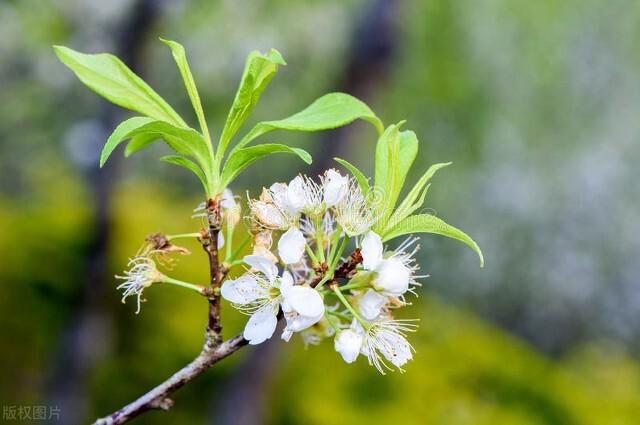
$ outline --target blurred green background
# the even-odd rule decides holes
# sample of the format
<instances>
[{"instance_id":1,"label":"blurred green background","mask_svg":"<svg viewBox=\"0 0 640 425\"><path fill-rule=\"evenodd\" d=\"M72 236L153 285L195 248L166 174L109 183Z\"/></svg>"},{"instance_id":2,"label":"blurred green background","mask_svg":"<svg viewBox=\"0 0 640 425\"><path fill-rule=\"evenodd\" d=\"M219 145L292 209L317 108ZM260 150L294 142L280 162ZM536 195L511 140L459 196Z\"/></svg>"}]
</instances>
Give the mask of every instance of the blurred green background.
<instances>
[{"instance_id":1,"label":"blurred green background","mask_svg":"<svg viewBox=\"0 0 640 425\"><path fill-rule=\"evenodd\" d=\"M283 118L328 91L343 90L365 99L387 124L405 119L421 140L420 157L411 174L415 179L432 162L455 161L435 179L426 206L479 241L488 264L479 270L473 253L459 244L434 236L424 237L420 261L426 274L419 300L404 314L421 318L421 329L412 337L418 353L405 374L380 375L361 358L357 365L345 365L328 342L305 351L299 340L242 350L176 394L171 413L151 412L138 419L138 423L287 424L636 424L640 422L640 186L638 180L640 117L640 2L629 0L477 0L270 1L138 0L6 0L0 3L0 345L0 405L58 405L62 424L85 423L120 407L192 359L201 347L206 307L200 299L178 289L149 290L140 316L132 303L121 305L112 275L122 270L148 233L195 231L201 223L189 217L200 200L199 183L181 170L158 163L159 145L127 161L115 160L102 171L97 168L98 149L119 120L127 116L90 92L54 57L51 44L64 44L81 51L117 53L184 115L191 118L190 104L167 48L156 40L159 35L184 43L214 133L219 132L249 50L277 47L288 62L269 87L251 120ZM237 195L304 172L320 172L338 155L371 172L375 133L365 125L355 124L347 129L320 134L275 134L270 138L297 143L315 155L310 169L288 157L276 157L251 168L233 188ZM191 255L175 267L175 276L196 282L206 279L206 260L194 243ZM225 335L240 331L245 319L224 305Z\"/></svg>"}]
</instances>

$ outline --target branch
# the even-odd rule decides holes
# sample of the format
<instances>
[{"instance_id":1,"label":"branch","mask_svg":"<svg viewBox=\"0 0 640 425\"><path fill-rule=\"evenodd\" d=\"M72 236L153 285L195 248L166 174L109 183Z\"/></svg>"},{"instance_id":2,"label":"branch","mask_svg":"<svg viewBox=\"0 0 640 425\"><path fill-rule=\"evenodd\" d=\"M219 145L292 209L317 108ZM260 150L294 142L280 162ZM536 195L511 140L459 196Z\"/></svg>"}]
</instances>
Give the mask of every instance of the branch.
<instances>
[{"instance_id":1,"label":"branch","mask_svg":"<svg viewBox=\"0 0 640 425\"><path fill-rule=\"evenodd\" d=\"M170 409L174 402L168 397L183 386L200 375L216 363L233 353L249 342L239 335L229 340L215 345L208 338L201 353L191 362L162 383L136 400L110 415L96 421L94 425L109 425L122 424L147 411L157 409L166 411Z\"/></svg>"},{"instance_id":2,"label":"branch","mask_svg":"<svg viewBox=\"0 0 640 425\"><path fill-rule=\"evenodd\" d=\"M207 332L207 338L217 344L221 344L221 336L222 328L220 320L220 294L219 292L220 284L224 277L224 272L220 266L218 255L218 237L221 221L221 215L219 201L219 197L207 200L207 213L208 233L207 237L202 239L203 243L203 247L207 253L209 258L211 288L214 294L209 299L209 310Z\"/></svg>"},{"instance_id":3,"label":"branch","mask_svg":"<svg viewBox=\"0 0 640 425\"><path fill-rule=\"evenodd\" d=\"M106 417L97 420L94 424L101 425L122 424L149 410L157 409L166 411L172 407L173 402L168 396L203 373L213 365L236 351L248 343L241 334L227 341L222 342L222 328L220 318L220 285L226 274L218 259L218 248L217 243L221 220L221 215L218 197L207 200L207 218L208 228L202 232L201 240L203 247L209 258L210 278L211 287L202 293L209 299L208 323L205 334L205 342L202 352L192 361L165 381L123 408Z\"/></svg>"}]
</instances>

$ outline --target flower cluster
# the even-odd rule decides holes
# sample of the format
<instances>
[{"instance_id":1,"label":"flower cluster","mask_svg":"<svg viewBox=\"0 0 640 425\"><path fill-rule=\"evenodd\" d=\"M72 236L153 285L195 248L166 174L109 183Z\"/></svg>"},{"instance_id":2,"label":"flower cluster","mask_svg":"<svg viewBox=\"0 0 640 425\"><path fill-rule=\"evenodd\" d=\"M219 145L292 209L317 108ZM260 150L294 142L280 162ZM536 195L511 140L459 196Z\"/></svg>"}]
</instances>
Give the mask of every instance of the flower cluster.
<instances>
[{"instance_id":1,"label":"flower cluster","mask_svg":"<svg viewBox=\"0 0 640 425\"><path fill-rule=\"evenodd\" d=\"M281 336L288 342L294 333L299 333L306 344L318 344L323 338L333 337L336 350L347 363L354 362L361 353L382 373L394 366L400 370L412 357L413 349L405 336L417 326L410 320L393 319L393 311L407 304L405 297L418 284L414 259L417 238L410 238L392 251L386 251L380 236L371 230L376 218L376 204L365 195L356 181L332 169L322 174L319 183L301 174L288 183L276 183L263 190L259 199L249 199L250 215L254 237L253 253L244 257L247 272L234 279L228 279L222 284L221 295L240 311L250 316L244 330L244 337L252 344L259 344L272 337L276 329L279 315L287 322ZM355 246L351 254L347 250L353 239ZM277 238L277 245L271 250L271 241Z\"/></svg>"}]
</instances>

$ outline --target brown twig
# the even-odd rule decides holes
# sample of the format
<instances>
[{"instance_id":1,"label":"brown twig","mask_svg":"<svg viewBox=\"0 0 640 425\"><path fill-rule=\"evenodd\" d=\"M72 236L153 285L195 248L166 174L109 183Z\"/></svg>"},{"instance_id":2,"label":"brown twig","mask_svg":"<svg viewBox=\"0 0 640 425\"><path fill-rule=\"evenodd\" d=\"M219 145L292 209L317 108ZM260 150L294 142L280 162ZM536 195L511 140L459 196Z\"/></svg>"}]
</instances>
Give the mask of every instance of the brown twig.
<instances>
[{"instance_id":1,"label":"brown twig","mask_svg":"<svg viewBox=\"0 0 640 425\"><path fill-rule=\"evenodd\" d=\"M201 353L191 362L162 383L136 400L108 416L97 420L94 425L109 425L122 424L147 411L157 409L166 411L173 405L173 401L168 397L174 392L204 372L219 361L230 355L248 343L241 335L235 337L220 344L212 345L211 341L207 340Z\"/></svg>"},{"instance_id":2,"label":"brown twig","mask_svg":"<svg viewBox=\"0 0 640 425\"><path fill-rule=\"evenodd\" d=\"M95 424L103 425L122 424L147 411L157 409L168 411L174 403L169 396L184 385L200 375L216 363L248 343L241 334L222 343L222 328L220 318L220 285L225 275L225 271L219 261L217 243L221 220L221 216L218 198L208 199L207 206L207 215L208 229L202 235L201 240L203 247L209 258L210 278L211 285L204 294L209 301L208 322L205 334L205 343L202 351L194 360L159 385L136 400L108 416L97 420Z\"/></svg>"},{"instance_id":3,"label":"brown twig","mask_svg":"<svg viewBox=\"0 0 640 425\"><path fill-rule=\"evenodd\" d=\"M218 257L218 238L221 222L221 215L219 203L219 198L212 198L207 201L207 210L208 238L202 239L203 247L207 253L209 258L210 276L211 287L213 291L213 296L209 298L209 310L207 332L207 336L215 343L219 344L221 341L221 336L222 328L220 320L220 299L219 288L224 276L224 272L220 265Z\"/></svg>"}]
</instances>

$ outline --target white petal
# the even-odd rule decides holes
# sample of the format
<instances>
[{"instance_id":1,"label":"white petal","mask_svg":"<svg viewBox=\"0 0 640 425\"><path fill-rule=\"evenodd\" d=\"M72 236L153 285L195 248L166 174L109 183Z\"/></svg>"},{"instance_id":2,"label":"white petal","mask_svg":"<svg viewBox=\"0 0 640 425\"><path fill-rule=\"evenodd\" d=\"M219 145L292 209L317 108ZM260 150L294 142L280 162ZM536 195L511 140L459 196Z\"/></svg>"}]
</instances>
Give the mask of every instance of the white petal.
<instances>
[{"instance_id":1,"label":"white petal","mask_svg":"<svg viewBox=\"0 0 640 425\"><path fill-rule=\"evenodd\" d=\"M284 271L280 280L280 290L283 294L289 290L290 288L294 286L294 281L292 276L290 272L288 271Z\"/></svg>"},{"instance_id":2,"label":"white petal","mask_svg":"<svg viewBox=\"0 0 640 425\"><path fill-rule=\"evenodd\" d=\"M327 206L331 207L338 203L345 195L348 189L348 177L343 176L333 169L329 169L325 174L324 187L324 200Z\"/></svg>"},{"instance_id":3,"label":"white petal","mask_svg":"<svg viewBox=\"0 0 640 425\"><path fill-rule=\"evenodd\" d=\"M285 317L287 324L285 331L290 332L299 332L308 328L312 326L319 321L320 321L323 316L323 314L311 317L312 316L304 316L299 314L295 311L288 312L290 313L285 313Z\"/></svg>"},{"instance_id":4,"label":"white petal","mask_svg":"<svg viewBox=\"0 0 640 425\"><path fill-rule=\"evenodd\" d=\"M361 248L361 252L363 259L363 267L367 270L374 270L383 258L383 246L382 241L379 235L373 231L369 231L362 239Z\"/></svg>"},{"instance_id":5,"label":"white petal","mask_svg":"<svg viewBox=\"0 0 640 425\"><path fill-rule=\"evenodd\" d=\"M381 261L376 270L377 275L373 282L373 286L377 289L382 291L390 295L398 296L403 294L408 290L411 274L411 270L399 259L392 257Z\"/></svg>"},{"instance_id":6,"label":"white petal","mask_svg":"<svg viewBox=\"0 0 640 425\"><path fill-rule=\"evenodd\" d=\"M218 249L222 248L224 245L225 241L224 237L223 232L220 231L218 234L218 244L217 242Z\"/></svg>"},{"instance_id":7,"label":"white petal","mask_svg":"<svg viewBox=\"0 0 640 425\"><path fill-rule=\"evenodd\" d=\"M234 280L226 280L222 285L221 290L221 294L223 298L233 303L243 305L248 304L262 298L266 298L268 295L265 289L259 285L253 277L246 275L244 275Z\"/></svg>"},{"instance_id":8,"label":"white petal","mask_svg":"<svg viewBox=\"0 0 640 425\"><path fill-rule=\"evenodd\" d=\"M269 282L273 282L277 276L278 272L277 266L273 262L270 258L258 255L248 255L243 258L244 262L254 269L264 274Z\"/></svg>"},{"instance_id":9,"label":"white petal","mask_svg":"<svg viewBox=\"0 0 640 425\"><path fill-rule=\"evenodd\" d=\"M236 206L236 202L233 194L231 190L227 188L223 191L221 198L220 205L223 209L230 209Z\"/></svg>"},{"instance_id":10,"label":"white petal","mask_svg":"<svg viewBox=\"0 0 640 425\"><path fill-rule=\"evenodd\" d=\"M306 186L304 180L301 176L297 176L290 182L287 188L287 201L290 209L296 212L299 212L303 210L306 204Z\"/></svg>"},{"instance_id":11,"label":"white petal","mask_svg":"<svg viewBox=\"0 0 640 425\"><path fill-rule=\"evenodd\" d=\"M294 310L303 316L312 317L322 316L324 312L324 304L321 295L313 288L302 286L293 286L283 294L286 301L291 307Z\"/></svg>"},{"instance_id":12,"label":"white petal","mask_svg":"<svg viewBox=\"0 0 640 425\"><path fill-rule=\"evenodd\" d=\"M267 305L254 313L250 318L245 327L243 334L244 338L248 340L250 345L256 345L261 343L272 336L275 330L277 323L276 313L274 311L273 306Z\"/></svg>"},{"instance_id":13,"label":"white petal","mask_svg":"<svg viewBox=\"0 0 640 425\"><path fill-rule=\"evenodd\" d=\"M334 342L334 347L337 352L340 353L345 362L352 363L356 360L360 352L364 337L351 329L347 329L339 332L336 336Z\"/></svg>"},{"instance_id":14,"label":"white petal","mask_svg":"<svg viewBox=\"0 0 640 425\"><path fill-rule=\"evenodd\" d=\"M305 249L305 239L303 234L299 229L291 228L282 235L278 243L278 253L280 257L285 264L292 264L300 262Z\"/></svg>"},{"instance_id":15,"label":"white petal","mask_svg":"<svg viewBox=\"0 0 640 425\"><path fill-rule=\"evenodd\" d=\"M366 293L363 295L358 304L360 312L364 318L370 321L374 319L379 315L382 308L387 302L387 297L384 296L372 289L368 289Z\"/></svg>"},{"instance_id":16,"label":"white petal","mask_svg":"<svg viewBox=\"0 0 640 425\"><path fill-rule=\"evenodd\" d=\"M406 339L397 333L387 331L383 331L378 334L378 336L384 343L379 344L378 348L385 358L398 368L402 367L406 363L413 358L411 345L409 343Z\"/></svg>"}]
</instances>

